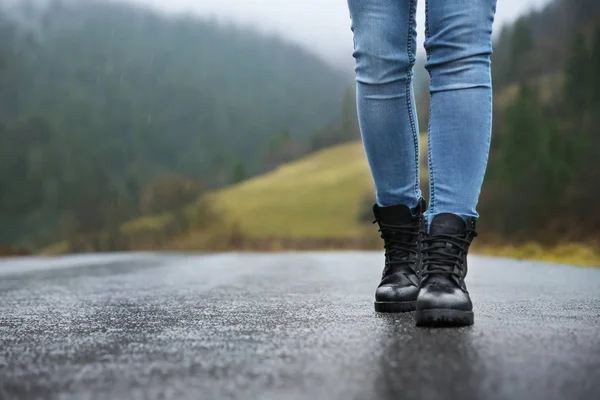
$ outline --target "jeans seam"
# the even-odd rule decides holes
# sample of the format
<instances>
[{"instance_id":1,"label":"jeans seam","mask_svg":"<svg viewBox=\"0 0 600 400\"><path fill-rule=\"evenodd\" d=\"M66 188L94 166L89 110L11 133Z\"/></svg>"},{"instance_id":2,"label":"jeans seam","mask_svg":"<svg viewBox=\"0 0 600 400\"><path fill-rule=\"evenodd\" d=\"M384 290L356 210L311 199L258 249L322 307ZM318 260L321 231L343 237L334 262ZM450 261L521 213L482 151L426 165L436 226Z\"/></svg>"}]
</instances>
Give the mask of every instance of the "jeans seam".
<instances>
[{"instance_id":1,"label":"jeans seam","mask_svg":"<svg viewBox=\"0 0 600 400\"><path fill-rule=\"evenodd\" d=\"M430 36L429 21L429 0L426 0L425 9L425 41L426 43ZM428 61L430 57L430 52L426 50L426 57Z\"/></svg>"},{"instance_id":2,"label":"jeans seam","mask_svg":"<svg viewBox=\"0 0 600 400\"><path fill-rule=\"evenodd\" d=\"M429 211L429 215L435 215L435 177L432 153L431 138L432 105L432 95L430 90L430 104L428 120L428 167L430 200ZM426 0L425 15L425 41L427 42L430 38L429 15L429 0ZM427 60L428 62L430 59L430 51L426 50ZM430 87L432 84L433 79L430 72Z\"/></svg>"},{"instance_id":3,"label":"jeans seam","mask_svg":"<svg viewBox=\"0 0 600 400\"><path fill-rule=\"evenodd\" d=\"M432 153L431 138L431 105L429 110L428 125L428 168L429 180L430 204L429 208L430 210L430 214L435 214L435 177L433 159Z\"/></svg>"},{"instance_id":4,"label":"jeans seam","mask_svg":"<svg viewBox=\"0 0 600 400\"><path fill-rule=\"evenodd\" d=\"M415 171L416 169L415 178L415 197L418 198L420 189L419 180L419 162L418 139L413 111L412 96L411 97L412 74L412 70L415 60L413 55L412 42L413 18L416 11L416 6L415 4L416 0L410 0L410 9L408 15L409 20L408 22L407 45L407 49L409 61L409 65L406 71L407 78L406 91L407 106L413 139L413 144L415 155Z\"/></svg>"}]
</instances>

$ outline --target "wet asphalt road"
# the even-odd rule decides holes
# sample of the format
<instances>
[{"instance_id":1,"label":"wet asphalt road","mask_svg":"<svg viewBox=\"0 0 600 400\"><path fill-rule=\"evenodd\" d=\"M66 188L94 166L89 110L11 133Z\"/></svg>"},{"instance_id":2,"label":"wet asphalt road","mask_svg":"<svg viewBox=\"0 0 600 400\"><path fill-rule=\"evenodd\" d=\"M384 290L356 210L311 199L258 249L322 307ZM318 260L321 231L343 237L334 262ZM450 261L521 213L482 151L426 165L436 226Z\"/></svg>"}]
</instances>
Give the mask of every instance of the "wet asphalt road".
<instances>
[{"instance_id":1,"label":"wet asphalt road","mask_svg":"<svg viewBox=\"0 0 600 400\"><path fill-rule=\"evenodd\" d=\"M469 328L437 330L415 329L411 315L378 315L373 311L372 296L381 270L381 253L308 253L264 255L192 255L147 254L79 256L61 259L0 260L0 399L383 399L600 399L600 270L472 257L468 282L476 307L476 326Z\"/></svg>"}]
</instances>

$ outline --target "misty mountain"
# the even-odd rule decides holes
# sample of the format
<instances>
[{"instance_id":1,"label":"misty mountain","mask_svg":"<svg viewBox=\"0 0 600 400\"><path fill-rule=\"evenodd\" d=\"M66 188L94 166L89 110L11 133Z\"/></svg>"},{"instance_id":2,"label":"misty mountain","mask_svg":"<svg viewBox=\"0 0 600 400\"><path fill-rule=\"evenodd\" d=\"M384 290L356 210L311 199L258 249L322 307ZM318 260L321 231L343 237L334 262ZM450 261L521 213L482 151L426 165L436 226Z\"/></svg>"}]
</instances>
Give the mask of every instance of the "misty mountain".
<instances>
[{"instance_id":1,"label":"misty mountain","mask_svg":"<svg viewBox=\"0 0 600 400\"><path fill-rule=\"evenodd\" d=\"M109 196L105 202L136 203L144 185L159 174L172 173L203 182L204 186L212 187L230 182L235 169L247 176L264 171L261 156L266 146L283 131L300 143L310 141L316 130L338 121L343 92L351 83L348 78L299 46L249 30L196 17L168 16L124 3L97 1L48 1L41 7L33 2L4 1L0 17L0 179L0 196L0 240L13 242L34 236L39 240L52 236L72 209L85 207L92 192L96 197Z\"/></svg>"}]
</instances>

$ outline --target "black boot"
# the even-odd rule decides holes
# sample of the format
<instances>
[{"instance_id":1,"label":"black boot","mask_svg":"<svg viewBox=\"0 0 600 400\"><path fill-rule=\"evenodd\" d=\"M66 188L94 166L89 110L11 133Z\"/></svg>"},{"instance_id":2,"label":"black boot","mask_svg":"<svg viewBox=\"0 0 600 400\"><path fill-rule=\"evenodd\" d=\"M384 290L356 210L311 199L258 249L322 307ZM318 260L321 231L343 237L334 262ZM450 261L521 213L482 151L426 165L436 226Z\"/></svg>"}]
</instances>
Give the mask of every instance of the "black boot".
<instances>
[{"instance_id":1,"label":"black boot","mask_svg":"<svg viewBox=\"0 0 600 400\"><path fill-rule=\"evenodd\" d=\"M446 213L435 216L431 222L429 234L423 239L421 251L422 263L420 290L417 301L415 317L417 326L465 326L474 324L474 316L472 310L472 303L464 281L467 271L467 255L470 244L476 235L476 221L473 217L466 222L457 215Z\"/></svg>"},{"instance_id":2,"label":"black boot","mask_svg":"<svg viewBox=\"0 0 600 400\"><path fill-rule=\"evenodd\" d=\"M381 282L376 291L375 311L380 312L401 312L414 311L418 293L419 245L425 205L424 201L420 199L419 206L412 210L403 205L388 207L381 207L374 205L373 209L375 217L375 222L379 224L381 235L384 240L385 254L385 267L383 271Z\"/></svg>"}]
</instances>

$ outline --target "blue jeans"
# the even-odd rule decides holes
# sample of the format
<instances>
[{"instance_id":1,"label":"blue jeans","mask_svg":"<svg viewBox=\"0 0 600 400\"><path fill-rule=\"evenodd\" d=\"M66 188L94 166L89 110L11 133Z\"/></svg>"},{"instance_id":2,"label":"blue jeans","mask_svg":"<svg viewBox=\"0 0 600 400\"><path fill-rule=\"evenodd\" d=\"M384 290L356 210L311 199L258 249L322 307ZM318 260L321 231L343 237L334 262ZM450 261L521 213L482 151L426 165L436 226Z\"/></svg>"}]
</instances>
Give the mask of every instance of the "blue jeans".
<instances>
[{"instance_id":1,"label":"blue jeans","mask_svg":"<svg viewBox=\"0 0 600 400\"><path fill-rule=\"evenodd\" d=\"M440 213L452 213L465 217L478 217L476 209L487 164L491 135L492 111L492 92L490 62L492 49L491 34L497 0L427 0L426 33L427 69L430 75L431 105L428 132L428 153L430 196L427 220ZM375 184L377 203L383 207L402 204L415 208L421 195L419 180L419 132L412 81L416 52L416 0L348 0L354 35L354 56L356 61L357 101L360 127L367 156Z\"/></svg>"}]
</instances>

